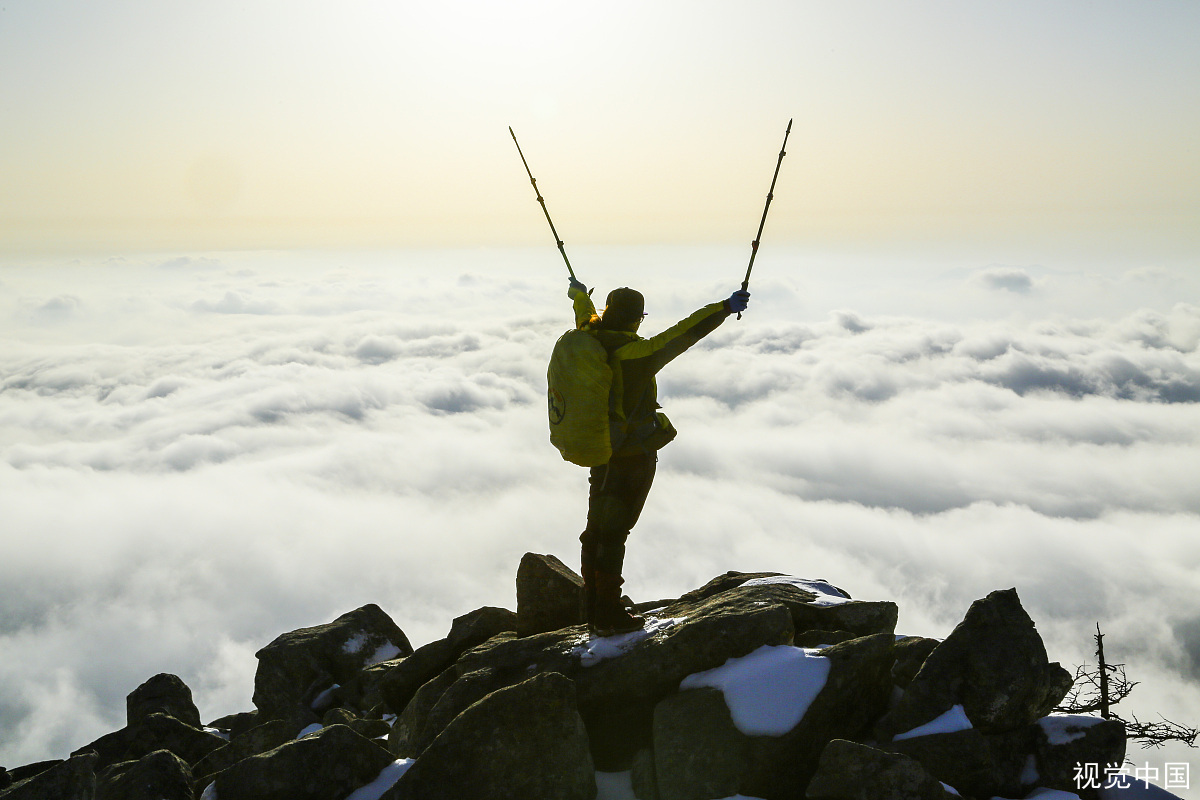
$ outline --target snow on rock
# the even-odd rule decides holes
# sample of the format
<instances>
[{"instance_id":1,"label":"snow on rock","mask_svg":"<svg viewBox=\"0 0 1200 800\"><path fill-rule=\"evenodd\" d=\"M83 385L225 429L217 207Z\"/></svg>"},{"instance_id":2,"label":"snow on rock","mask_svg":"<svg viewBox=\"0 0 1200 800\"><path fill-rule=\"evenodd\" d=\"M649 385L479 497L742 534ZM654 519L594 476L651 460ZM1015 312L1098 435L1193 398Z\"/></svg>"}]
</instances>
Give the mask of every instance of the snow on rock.
<instances>
[{"instance_id":1,"label":"snow on rock","mask_svg":"<svg viewBox=\"0 0 1200 800\"><path fill-rule=\"evenodd\" d=\"M956 704L944 713L930 722L894 736L892 740L900 740L941 733L950 733L969 729L973 727L961 704Z\"/></svg>"},{"instance_id":2,"label":"snow on rock","mask_svg":"<svg viewBox=\"0 0 1200 800\"><path fill-rule=\"evenodd\" d=\"M400 759L383 768L376 779L370 783L356 790L346 797L346 800L377 800L401 778L416 759Z\"/></svg>"},{"instance_id":3,"label":"snow on rock","mask_svg":"<svg viewBox=\"0 0 1200 800\"><path fill-rule=\"evenodd\" d=\"M1082 715L1073 715L1060 714L1050 715L1038 720L1038 724L1044 732L1050 745L1054 746L1067 744L1084 737L1088 728L1104 721L1101 717L1097 717Z\"/></svg>"},{"instance_id":4,"label":"snow on rock","mask_svg":"<svg viewBox=\"0 0 1200 800\"><path fill-rule=\"evenodd\" d=\"M639 800L634 791L632 783L632 772L628 771L622 772L603 772L597 771L595 775L597 788L596 800Z\"/></svg>"},{"instance_id":5,"label":"snow on rock","mask_svg":"<svg viewBox=\"0 0 1200 800\"><path fill-rule=\"evenodd\" d=\"M383 644L379 645L373 654L366 659L364 666L372 666L397 657L402 653L401 648L389 641L385 641ZM362 652L372 638L366 631L360 631L349 638L343 646L343 652L350 655L356 655Z\"/></svg>"},{"instance_id":6,"label":"snow on rock","mask_svg":"<svg viewBox=\"0 0 1200 800\"><path fill-rule=\"evenodd\" d=\"M680 689L710 687L722 690L735 725L742 733L752 736L781 736L796 727L825 684L829 674L831 662L820 655L820 650L780 645L764 645L746 656L730 659L721 667L688 676L681 682Z\"/></svg>"},{"instance_id":7,"label":"snow on rock","mask_svg":"<svg viewBox=\"0 0 1200 800\"><path fill-rule=\"evenodd\" d=\"M359 654L366 645L370 638L366 632L361 631L351 636L345 643L342 648L344 653L354 655Z\"/></svg>"},{"instance_id":8,"label":"snow on rock","mask_svg":"<svg viewBox=\"0 0 1200 800\"><path fill-rule=\"evenodd\" d=\"M816 606L827 606L845 603L851 600L844 592L823 579L805 579L792 576L772 576L752 579L741 585L747 587L777 584L788 584L817 594L817 598L809 604Z\"/></svg>"},{"instance_id":9,"label":"snow on rock","mask_svg":"<svg viewBox=\"0 0 1200 800\"><path fill-rule=\"evenodd\" d=\"M640 642L655 634L685 621L685 617L661 619L648 617L642 630L606 637L592 637L586 642L572 649L571 653L579 657L582 666L587 667L593 666L604 660L621 656L633 648Z\"/></svg>"},{"instance_id":10,"label":"snow on rock","mask_svg":"<svg viewBox=\"0 0 1200 800\"><path fill-rule=\"evenodd\" d=\"M297 734L296 739L301 739L311 734L319 731L323 729L322 723L312 723L304 728Z\"/></svg>"}]
</instances>

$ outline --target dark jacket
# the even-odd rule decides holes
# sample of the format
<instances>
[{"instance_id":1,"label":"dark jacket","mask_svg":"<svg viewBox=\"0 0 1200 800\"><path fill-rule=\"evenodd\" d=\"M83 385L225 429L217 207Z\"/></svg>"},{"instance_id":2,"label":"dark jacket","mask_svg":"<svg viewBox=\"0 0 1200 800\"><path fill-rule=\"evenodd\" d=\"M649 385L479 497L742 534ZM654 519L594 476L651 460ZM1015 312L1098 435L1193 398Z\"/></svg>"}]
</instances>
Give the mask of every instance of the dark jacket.
<instances>
[{"instance_id":1,"label":"dark jacket","mask_svg":"<svg viewBox=\"0 0 1200 800\"><path fill-rule=\"evenodd\" d=\"M633 331L607 330L597 326L595 307L586 292L571 288L569 295L573 301L577 327L589 329L607 350L613 378L609 404L610 434L614 457L655 451L673 440L677 432L664 413L658 411L656 373L672 360L719 326L730 313L724 301L707 305L661 333L646 340Z\"/></svg>"}]
</instances>

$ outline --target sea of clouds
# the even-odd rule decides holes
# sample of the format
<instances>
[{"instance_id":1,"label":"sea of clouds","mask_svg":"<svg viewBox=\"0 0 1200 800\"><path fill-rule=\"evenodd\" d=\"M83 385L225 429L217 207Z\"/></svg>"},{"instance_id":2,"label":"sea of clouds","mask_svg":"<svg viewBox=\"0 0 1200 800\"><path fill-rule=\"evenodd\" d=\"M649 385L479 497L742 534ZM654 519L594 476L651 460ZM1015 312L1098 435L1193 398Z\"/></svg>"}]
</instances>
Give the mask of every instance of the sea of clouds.
<instances>
[{"instance_id":1,"label":"sea of clouds","mask_svg":"<svg viewBox=\"0 0 1200 800\"><path fill-rule=\"evenodd\" d=\"M553 553L574 566L586 503L586 472L559 459L545 433L544 370L550 347L571 320L564 268L551 247L537 250L178 254L51 263L8 259L0 278L0 765L58 757L123 723L125 694L158 671L178 674L191 686L205 720L250 708L256 650L284 631L323 622L370 601L382 606L418 645L445 635L452 618L483 605L514 607L514 574L523 552ZM784 251L758 259L751 308L740 322L732 318L660 374L661 400L681 434L662 454L656 486L629 546L626 590L637 600L675 596L727 570L770 570L829 580L855 597L897 601L902 632L945 637L976 597L1015 585L1055 659L1070 668L1089 659L1096 622L1105 628L1107 652L1139 682L1126 713L1200 724L1200 306L1200 280L1188 265L1040 265ZM598 296L623 283L646 292L650 334L738 287L745 254L729 248L579 249L571 263ZM1194 761L1191 750L1134 750L1135 762Z\"/></svg>"}]
</instances>

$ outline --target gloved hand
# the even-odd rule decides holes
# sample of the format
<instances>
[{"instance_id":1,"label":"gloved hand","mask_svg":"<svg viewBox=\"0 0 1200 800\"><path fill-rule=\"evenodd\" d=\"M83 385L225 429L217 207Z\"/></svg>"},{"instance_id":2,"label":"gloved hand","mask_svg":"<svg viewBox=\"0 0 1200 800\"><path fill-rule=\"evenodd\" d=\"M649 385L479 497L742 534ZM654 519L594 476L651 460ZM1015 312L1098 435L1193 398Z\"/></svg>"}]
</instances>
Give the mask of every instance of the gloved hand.
<instances>
[{"instance_id":1,"label":"gloved hand","mask_svg":"<svg viewBox=\"0 0 1200 800\"><path fill-rule=\"evenodd\" d=\"M728 308L731 313L740 313L746 309L751 294L746 290L738 290L731 295L725 302Z\"/></svg>"},{"instance_id":2,"label":"gloved hand","mask_svg":"<svg viewBox=\"0 0 1200 800\"><path fill-rule=\"evenodd\" d=\"M570 278L569 289L572 290L577 290L586 294L587 290L586 286L576 279L574 278Z\"/></svg>"}]
</instances>

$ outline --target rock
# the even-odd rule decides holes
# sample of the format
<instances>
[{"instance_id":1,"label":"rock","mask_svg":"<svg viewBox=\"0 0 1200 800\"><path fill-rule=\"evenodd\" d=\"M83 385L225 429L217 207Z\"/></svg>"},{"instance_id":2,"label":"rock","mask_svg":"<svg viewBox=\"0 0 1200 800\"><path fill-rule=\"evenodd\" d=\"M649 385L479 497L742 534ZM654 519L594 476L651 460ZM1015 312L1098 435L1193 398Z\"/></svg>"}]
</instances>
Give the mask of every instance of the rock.
<instances>
[{"instance_id":1,"label":"rock","mask_svg":"<svg viewBox=\"0 0 1200 800\"><path fill-rule=\"evenodd\" d=\"M88 751L95 752L98 757L97 770L124 761L135 761L156 750L169 750L190 765L196 763L212 752L224 746L226 742L222 737L193 727L163 713L153 713L135 724L104 736L72 754L76 755Z\"/></svg>"},{"instance_id":2,"label":"rock","mask_svg":"<svg viewBox=\"0 0 1200 800\"><path fill-rule=\"evenodd\" d=\"M295 739L300 729L288 720L272 720L231 738L226 745L210 753L194 765L193 771L196 782L202 785L208 783L212 776L232 766L245 758L267 752Z\"/></svg>"},{"instance_id":3,"label":"rock","mask_svg":"<svg viewBox=\"0 0 1200 800\"><path fill-rule=\"evenodd\" d=\"M561 674L546 672L490 694L465 710L452 721L381 800L498 800L510 798L553 798L557 800L593 800L596 795L596 783L584 725L576 709L575 685Z\"/></svg>"},{"instance_id":4,"label":"rock","mask_svg":"<svg viewBox=\"0 0 1200 800\"><path fill-rule=\"evenodd\" d=\"M96 781L95 772L98 760L95 753L88 752L75 755L31 777L16 781L0 794L6 800L96 800Z\"/></svg>"},{"instance_id":5,"label":"rock","mask_svg":"<svg viewBox=\"0 0 1200 800\"><path fill-rule=\"evenodd\" d=\"M631 781L634 794L638 800L660 800L657 789L657 778L654 764L655 756L652 748L647 747L638 751L633 760L631 767Z\"/></svg>"},{"instance_id":6,"label":"rock","mask_svg":"<svg viewBox=\"0 0 1200 800\"><path fill-rule=\"evenodd\" d=\"M940 640L913 636L905 636L897 640L895 649L896 655L896 660L892 670L893 683L898 687L905 688L910 684L932 651L940 644Z\"/></svg>"},{"instance_id":7,"label":"rock","mask_svg":"<svg viewBox=\"0 0 1200 800\"><path fill-rule=\"evenodd\" d=\"M376 663L412 653L411 645L402 630L376 605L368 604L327 624L298 630L281 635L256 654L259 663L255 678L253 703L268 718L287 717L297 706L306 707L317 694L335 684L348 683L364 668Z\"/></svg>"},{"instance_id":8,"label":"rock","mask_svg":"<svg viewBox=\"0 0 1200 800\"><path fill-rule=\"evenodd\" d=\"M741 729L734 721L724 692L711 689L686 690L665 699L656 707L653 745L659 797L677 800L699 797L720 797L740 794L772 800L796 796L815 772L820 754L831 739L853 737L866 730L884 709L889 695L893 637L880 633L802 655L786 648L757 651L750 662L743 660L727 666L743 672L737 677L724 675L725 690L737 696L752 690L765 691L764 681L779 680L770 690L784 692L797 685L811 685L817 660L825 664L824 683L801 717L789 729L773 732ZM768 713L773 723L779 715Z\"/></svg>"},{"instance_id":9,"label":"rock","mask_svg":"<svg viewBox=\"0 0 1200 800\"><path fill-rule=\"evenodd\" d=\"M947 790L915 760L900 754L884 752L855 742L840 739L829 742L822 753L817 771L808 785L806 796L812 800L953 800L959 796Z\"/></svg>"},{"instance_id":10,"label":"rock","mask_svg":"<svg viewBox=\"0 0 1200 800\"><path fill-rule=\"evenodd\" d=\"M997 734L987 734L975 729L919 736L892 742L880 748L906 755L920 762L927 771L940 781L971 797L1024 797L1031 786L1025 786L1023 778L1033 747L1033 728L1027 727L1014 731Z\"/></svg>"},{"instance_id":11,"label":"rock","mask_svg":"<svg viewBox=\"0 0 1200 800\"><path fill-rule=\"evenodd\" d=\"M187 764L169 751L157 750L136 761L124 762L110 766L97 779L96 800L193 800L192 773Z\"/></svg>"},{"instance_id":12,"label":"rock","mask_svg":"<svg viewBox=\"0 0 1200 800\"><path fill-rule=\"evenodd\" d=\"M202 728L199 712L193 701L190 689L180 678L172 674L163 673L152 677L127 696L127 723L132 726L155 713L163 713L195 728Z\"/></svg>"},{"instance_id":13,"label":"rock","mask_svg":"<svg viewBox=\"0 0 1200 800\"><path fill-rule=\"evenodd\" d=\"M450 632L446 638L425 645L406 658L396 663L379 679L378 691L392 713L401 714L419 688L445 670L468 649L475 647L503 632L517 630L517 615L503 608L483 607L453 620Z\"/></svg>"},{"instance_id":14,"label":"rock","mask_svg":"<svg viewBox=\"0 0 1200 800\"><path fill-rule=\"evenodd\" d=\"M388 750L400 757L417 757L440 731L441 726L427 735L425 732L434 708L445 692L460 678L455 667L449 667L436 677L422 686L393 724L389 735Z\"/></svg>"},{"instance_id":15,"label":"rock","mask_svg":"<svg viewBox=\"0 0 1200 800\"><path fill-rule=\"evenodd\" d=\"M724 798L738 794L749 769L750 737L740 732L734 724L723 693L717 689L707 687L678 692L658 703L654 712L652 777L659 800L691 800L695 798Z\"/></svg>"},{"instance_id":16,"label":"rock","mask_svg":"<svg viewBox=\"0 0 1200 800\"><path fill-rule=\"evenodd\" d=\"M11 769L6 772L9 779L9 785L22 781L40 774L58 765L65 763L63 759L56 759L45 761L32 763Z\"/></svg>"},{"instance_id":17,"label":"rock","mask_svg":"<svg viewBox=\"0 0 1200 800\"><path fill-rule=\"evenodd\" d=\"M206 727L219 730L228 733L231 737L239 735L265 722L257 710L253 710L225 716L212 721Z\"/></svg>"},{"instance_id":18,"label":"rock","mask_svg":"<svg viewBox=\"0 0 1200 800\"><path fill-rule=\"evenodd\" d=\"M650 743L655 703L678 689L679 683L687 675L722 665L729 658L744 655L765 644L788 644L794 633L791 613L777 598L794 599L793 586L766 586L733 589L698 602L665 607L662 618L673 617L673 624L661 621L649 630L594 643L614 647L618 656L592 661L588 649L593 640L581 626L519 638L502 634L463 654L454 667L464 685L449 687L421 725L426 741L468 705L495 689L520 682L536 672L556 671L574 680L597 768L604 771L627 771L635 753Z\"/></svg>"},{"instance_id":19,"label":"rock","mask_svg":"<svg viewBox=\"0 0 1200 800\"><path fill-rule=\"evenodd\" d=\"M1084 764L1108 765L1124 763L1126 750L1126 730L1121 722L1094 717L1070 715L1053 715L1040 720L1035 728L1034 747L1039 786L1067 791L1077 791L1077 765Z\"/></svg>"},{"instance_id":20,"label":"rock","mask_svg":"<svg viewBox=\"0 0 1200 800\"><path fill-rule=\"evenodd\" d=\"M1033 622L1022 607L1014 589L991 592L987 597L974 602L960 624L931 652L895 706L878 724L876 733L881 742L929 722L960 703L974 727L985 732L1005 732L1028 726L1051 711L1073 684L1070 674L1057 663L1050 663Z\"/></svg>"},{"instance_id":21,"label":"rock","mask_svg":"<svg viewBox=\"0 0 1200 800\"><path fill-rule=\"evenodd\" d=\"M344 725L335 725L266 752L242 760L217 775L215 781L215 791L219 800L331 800L344 797L352 791L373 781L382 769L394 760L384 748L360 736Z\"/></svg>"},{"instance_id":22,"label":"rock","mask_svg":"<svg viewBox=\"0 0 1200 800\"><path fill-rule=\"evenodd\" d=\"M583 623L580 598L583 587L583 579L554 556L526 553L520 563L516 578L517 616L517 634L523 636L550 631Z\"/></svg>"},{"instance_id":23,"label":"rock","mask_svg":"<svg viewBox=\"0 0 1200 800\"><path fill-rule=\"evenodd\" d=\"M823 581L807 581L776 573L742 573L730 572L711 581L700 589L683 595L679 600L665 606L661 611L661 616L674 616L685 615L688 609L713 597L727 594L735 589L768 588L774 589L774 599L784 604L793 613L793 626L798 635L814 630L847 632L857 637L878 633L894 633L899 610L894 603L852 600L845 592ZM825 601L811 588L805 588L805 584L824 586L829 592L837 592L838 602Z\"/></svg>"}]
</instances>

